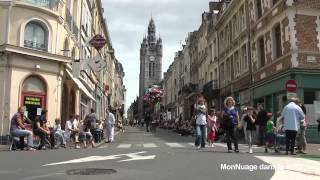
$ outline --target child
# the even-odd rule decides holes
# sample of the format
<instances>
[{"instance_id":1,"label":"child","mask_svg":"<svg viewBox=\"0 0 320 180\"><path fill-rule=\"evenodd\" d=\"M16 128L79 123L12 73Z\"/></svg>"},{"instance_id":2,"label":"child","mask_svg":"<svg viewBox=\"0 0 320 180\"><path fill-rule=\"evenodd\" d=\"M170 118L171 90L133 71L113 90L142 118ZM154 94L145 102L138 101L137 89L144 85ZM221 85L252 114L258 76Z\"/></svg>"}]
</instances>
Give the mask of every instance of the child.
<instances>
[{"instance_id":1,"label":"child","mask_svg":"<svg viewBox=\"0 0 320 180\"><path fill-rule=\"evenodd\" d=\"M213 145L217 132L217 128L216 126L217 118L215 114L215 110L214 109L210 109L208 117L208 122L209 130L208 137L209 147L214 147L214 143Z\"/></svg>"},{"instance_id":2,"label":"child","mask_svg":"<svg viewBox=\"0 0 320 180\"><path fill-rule=\"evenodd\" d=\"M55 125L54 123L53 130L54 136L57 140L58 138L58 143L60 143L60 146L65 148L66 146L66 140L64 131L61 128L61 120L60 118L56 118L55 121Z\"/></svg>"},{"instance_id":3,"label":"child","mask_svg":"<svg viewBox=\"0 0 320 180\"><path fill-rule=\"evenodd\" d=\"M254 110L254 108L252 107L247 107L247 109L246 114L245 114L243 119L246 124L247 144L248 142L249 149L249 153L251 154L253 153L252 146L253 142L255 138L256 124L255 126L256 118L256 117L253 112Z\"/></svg>"},{"instance_id":4,"label":"child","mask_svg":"<svg viewBox=\"0 0 320 180\"><path fill-rule=\"evenodd\" d=\"M276 128L275 128L273 120L274 119L272 115L272 113L268 113L267 115L269 119L267 122L266 131L266 140L265 149L265 153L268 153L268 147L272 145L276 145L274 144L275 140L275 134L274 132ZM275 149L276 151L276 148Z\"/></svg>"}]
</instances>

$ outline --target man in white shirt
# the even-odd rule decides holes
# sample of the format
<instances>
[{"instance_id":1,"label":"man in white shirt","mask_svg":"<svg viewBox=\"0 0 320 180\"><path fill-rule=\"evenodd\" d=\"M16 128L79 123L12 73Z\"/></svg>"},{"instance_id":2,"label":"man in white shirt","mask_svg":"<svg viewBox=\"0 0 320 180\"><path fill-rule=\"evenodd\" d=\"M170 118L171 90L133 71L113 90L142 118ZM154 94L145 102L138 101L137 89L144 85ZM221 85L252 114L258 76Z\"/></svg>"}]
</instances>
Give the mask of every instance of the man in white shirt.
<instances>
[{"instance_id":1,"label":"man in white shirt","mask_svg":"<svg viewBox=\"0 0 320 180\"><path fill-rule=\"evenodd\" d=\"M111 113L109 109L106 109L106 126L107 132L106 143L110 143L114 141L114 132L115 118L113 114L114 113Z\"/></svg>"},{"instance_id":2,"label":"man in white shirt","mask_svg":"<svg viewBox=\"0 0 320 180\"><path fill-rule=\"evenodd\" d=\"M75 117L72 115L70 115L70 119L66 122L65 128L65 132L66 138L69 142L70 141L70 137L73 136L75 137L76 148L80 148L78 144L79 142L79 135L80 131L79 124L79 115L76 115Z\"/></svg>"},{"instance_id":3,"label":"man in white shirt","mask_svg":"<svg viewBox=\"0 0 320 180\"><path fill-rule=\"evenodd\" d=\"M292 155L295 155L294 150L296 135L300 128L300 125L303 124L305 117L305 116L300 106L296 105L299 101L299 99L295 97L294 97L289 100L290 102L289 104L285 106L282 112L283 122L283 126L285 131L286 137L286 154L288 155L289 148L290 146L290 151Z\"/></svg>"}]
</instances>

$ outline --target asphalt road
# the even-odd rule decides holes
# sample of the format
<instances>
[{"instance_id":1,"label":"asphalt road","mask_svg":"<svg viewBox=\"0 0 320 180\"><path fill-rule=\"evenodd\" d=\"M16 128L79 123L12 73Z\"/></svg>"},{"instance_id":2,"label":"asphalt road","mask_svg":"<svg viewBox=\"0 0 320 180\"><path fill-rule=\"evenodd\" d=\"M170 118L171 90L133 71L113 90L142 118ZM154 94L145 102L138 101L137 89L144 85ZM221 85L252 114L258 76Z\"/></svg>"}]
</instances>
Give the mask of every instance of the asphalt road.
<instances>
[{"instance_id":1,"label":"asphalt road","mask_svg":"<svg viewBox=\"0 0 320 180\"><path fill-rule=\"evenodd\" d=\"M0 152L0 180L73 180L71 179L83 180L87 179L94 180L154 180L196 180L229 179L245 180L270 179L273 175L275 171L271 169L265 170L261 168L268 168L268 164L253 155L263 154L263 148L254 148L255 154L248 154L245 146L240 147L240 153L227 153L226 148L224 144L216 144L216 148L207 148L203 150L197 150L192 146L194 137L184 137L167 130L159 130L154 134L145 132L140 128L128 128L125 133L122 133L117 136L115 142L110 144L102 144L99 148L45 150L33 152L20 151L6 152ZM106 173L101 171L105 169L111 169L116 171L107 172L111 174L89 175L70 175L71 170L86 169L92 168L101 170L89 171L92 173ZM233 168L230 165L241 165Z\"/></svg>"}]
</instances>

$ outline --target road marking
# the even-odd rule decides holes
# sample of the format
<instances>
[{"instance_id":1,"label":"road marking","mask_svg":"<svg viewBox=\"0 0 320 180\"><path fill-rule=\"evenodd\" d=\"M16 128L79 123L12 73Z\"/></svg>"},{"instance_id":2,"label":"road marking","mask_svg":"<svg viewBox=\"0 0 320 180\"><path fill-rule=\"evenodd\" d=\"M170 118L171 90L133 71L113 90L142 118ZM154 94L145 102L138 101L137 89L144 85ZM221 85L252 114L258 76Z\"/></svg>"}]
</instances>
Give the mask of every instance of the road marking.
<instances>
[{"instance_id":1,"label":"road marking","mask_svg":"<svg viewBox=\"0 0 320 180\"><path fill-rule=\"evenodd\" d=\"M164 143L167 145L174 148L181 148L185 147L185 146L178 143Z\"/></svg>"},{"instance_id":2,"label":"road marking","mask_svg":"<svg viewBox=\"0 0 320 180\"><path fill-rule=\"evenodd\" d=\"M107 148L109 146L106 145L104 145L97 148L100 149Z\"/></svg>"},{"instance_id":3,"label":"road marking","mask_svg":"<svg viewBox=\"0 0 320 180\"><path fill-rule=\"evenodd\" d=\"M143 144L143 147L146 148L154 148L158 147L156 144L152 143L147 143Z\"/></svg>"},{"instance_id":4,"label":"road marking","mask_svg":"<svg viewBox=\"0 0 320 180\"><path fill-rule=\"evenodd\" d=\"M195 146L195 143L188 143L188 145L193 146Z\"/></svg>"},{"instance_id":5,"label":"road marking","mask_svg":"<svg viewBox=\"0 0 320 180\"><path fill-rule=\"evenodd\" d=\"M130 148L132 145L133 144L121 144L116 148Z\"/></svg>"},{"instance_id":6,"label":"road marking","mask_svg":"<svg viewBox=\"0 0 320 180\"><path fill-rule=\"evenodd\" d=\"M146 151L142 151L140 152L124 154L113 155L107 156L90 156L83 158L76 159L65 161L53 163L42 165L45 166L52 166L66 164L71 164L82 163L98 161L110 160L119 159L123 157L127 157L129 159L120 160L117 162L127 162L131 161L144 160L155 159L156 155L139 155L147 153Z\"/></svg>"},{"instance_id":7,"label":"road marking","mask_svg":"<svg viewBox=\"0 0 320 180\"><path fill-rule=\"evenodd\" d=\"M274 167L275 171L274 176L273 174L272 180L281 179L288 179L288 177L293 177L294 180L297 179L302 179L315 180L320 178L320 162L318 161L311 160L302 158L298 158L290 156L291 157L282 157L260 156L254 156L259 159L260 159L269 164L270 164Z\"/></svg>"}]
</instances>

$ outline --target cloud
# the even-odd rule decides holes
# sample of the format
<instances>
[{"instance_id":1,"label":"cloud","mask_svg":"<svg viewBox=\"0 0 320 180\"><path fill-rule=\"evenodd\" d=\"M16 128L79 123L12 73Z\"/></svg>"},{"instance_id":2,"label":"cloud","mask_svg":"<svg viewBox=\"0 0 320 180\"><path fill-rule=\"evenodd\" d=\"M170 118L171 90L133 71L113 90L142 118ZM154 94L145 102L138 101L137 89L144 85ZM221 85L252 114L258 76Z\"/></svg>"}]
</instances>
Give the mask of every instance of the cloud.
<instances>
[{"instance_id":1,"label":"cloud","mask_svg":"<svg viewBox=\"0 0 320 180\"><path fill-rule=\"evenodd\" d=\"M162 71L165 72L174 59L174 54L181 49L181 43L186 38L188 33L197 29L201 23L201 13L208 9L208 5L209 1L203 0L199 1L195 0L103 0L103 6L113 46L114 46L116 56L124 66L125 76L124 80L127 90L127 101L126 103L127 109L136 97L139 90L139 76L140 44L144 36L147 32L147 28L151 15L155 21L157 34L162 36L163 42L163 46L164 50L163 55L163 67Z\"/></svg>"}]
</instances>

